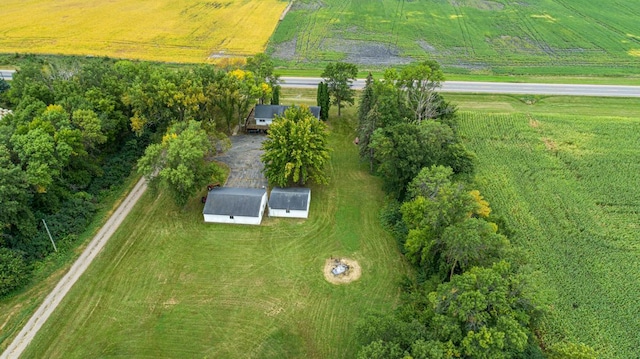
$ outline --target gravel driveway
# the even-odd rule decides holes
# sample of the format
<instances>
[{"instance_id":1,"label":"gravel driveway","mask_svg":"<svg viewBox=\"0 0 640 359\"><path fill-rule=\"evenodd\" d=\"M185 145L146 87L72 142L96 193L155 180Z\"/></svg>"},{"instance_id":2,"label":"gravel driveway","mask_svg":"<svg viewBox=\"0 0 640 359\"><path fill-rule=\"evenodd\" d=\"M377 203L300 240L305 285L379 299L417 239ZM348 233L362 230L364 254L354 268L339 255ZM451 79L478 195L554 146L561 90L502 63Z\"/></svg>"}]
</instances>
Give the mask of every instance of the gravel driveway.
<instances>
[{"instance_id":1,"label":"gravel driveway","mask_svg":"<svg viewBox=\"0 0 640 359\"><path fill-rule=\"evenodd\" d=\"M244 134L231 137L232 148L225 153L216 157L217 160L226 164L230 167L230 173L225 185L226 187L247 188L266 188L268 183L262 171L264 166L260 159L263 152L261 149L262 143L267 137L263 134Z\"/></svg>"}]
</instances>

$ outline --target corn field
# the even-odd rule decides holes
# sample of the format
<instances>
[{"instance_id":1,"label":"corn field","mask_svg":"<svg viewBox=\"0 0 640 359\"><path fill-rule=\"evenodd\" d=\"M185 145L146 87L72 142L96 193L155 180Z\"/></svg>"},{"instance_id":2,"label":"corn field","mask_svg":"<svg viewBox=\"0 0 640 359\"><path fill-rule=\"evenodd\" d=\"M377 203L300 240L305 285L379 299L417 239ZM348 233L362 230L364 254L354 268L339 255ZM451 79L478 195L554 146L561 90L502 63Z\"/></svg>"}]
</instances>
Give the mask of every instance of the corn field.
<instances>
[{"instance_id":1,"label":"corn field","mask_svg":"<svg viewBox=\"0 0 640 359\"><path fill-rule=\"evenodd\" d=\"M512 239L539 273L542 288L549 296L550 324L542 339L548 342L562 340L555 333L567 332L571 339L592 345L603 358L629 358L638 356L640 345L640 315L638 309L640 290L640 193L637 189L640 184L640 120L631 118L581 117L558 115L498 114L494 115L464 112L460 116L460 130L479 159L478 187L490 202L495 213L507 218L507 228L513 232Z\"/></svg>"}]
</instances>

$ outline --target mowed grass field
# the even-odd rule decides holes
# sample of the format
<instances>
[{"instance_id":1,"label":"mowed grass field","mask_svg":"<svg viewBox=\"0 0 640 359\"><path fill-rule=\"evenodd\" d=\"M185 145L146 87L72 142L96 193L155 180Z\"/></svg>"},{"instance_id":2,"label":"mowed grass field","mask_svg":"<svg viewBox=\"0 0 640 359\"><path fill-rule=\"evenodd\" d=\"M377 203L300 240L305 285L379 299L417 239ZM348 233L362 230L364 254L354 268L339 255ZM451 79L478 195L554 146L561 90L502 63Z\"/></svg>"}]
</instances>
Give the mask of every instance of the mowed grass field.
<instances>
[{"instance_id":1,"label":"mowed grass field","mask_svg":"<svg viewBox=\"0 0 640 359\"><path fill-rule=\"evenodd\" d=\"M4 0L2 4L2 19L0 23L0 52L11 52L46 54L88 55L175 62L206 62L211 56L252 55L264 51L266 44L287 4L285 0L235 0L213 1L185 0L176 1L160 0L127 1L123 0L104 1L96 0L79 1L75 0L47 1L41 0Z\"/></svg>"},{"instance_id":2,"label":"mowed grass field","mask_svg":"<svg viewBox=\"0 0 640 359\"><path fill-rule=\"evenodd\" d=\"M490 202L495 214L506 217L512 242L522 249L534 268L540 272L540 282L550 301L549 326L541 333L546 340L555 341L563 339L558 333L566 333L570 340L584 342L594 347L602 358L636 358L640 353L640 314L638 310L640 291L640 242L640 195L637 189L640 182L640 150L638 139L640 129L637 102L632 117L605 117L527 112L500 114L465 112L461 114L460 130L479 159L477 181L479 189Z\"/></svg>"},{"instance_id":3,"label":"mowed grass field","mask_svg":"<svg viewBox=\"0 0 640 359\"><path fill-rule=\"evenodd\" d=\"M350 0L299 0L293 7L272 37L268 51L290 66L316 66L317 62L343 60L371 67L405 63L408 58L438 60L450 73L545 75L609 75L624 76L640 74L640 29L636 20L640 17L640 2L633 0L613 0L609 1L575 0L516 1L498 0L423 0L419 1L389 0L372 1Z\"/></svg>"},{"instance_id":4,"label":"mowed grass field","mask_svg":"<svg viewBox=\"0 0 640 359\"><path fill-rule=\"evenodd\" d=\"M332 125L331 145L333 150L330 168L331 182L327 187L313 186L309 220L265 218L261 226L203 224L200 199L195 199L184 209L176 208L166 195L146 193L121 228L45 325L25 353L24 358L156 357L191 358L353 358L357 349L355 323L368 310L391 310L398 300L400 280L407 269L394 240L380 227L379 212L383 198L378 181L359 163L351 125L338 121ZM325 281L322 271L325 260L332 257L345 256L358 260L364 272L359 280L345 285L334 285Z\"/></svg>"}]
</instances>

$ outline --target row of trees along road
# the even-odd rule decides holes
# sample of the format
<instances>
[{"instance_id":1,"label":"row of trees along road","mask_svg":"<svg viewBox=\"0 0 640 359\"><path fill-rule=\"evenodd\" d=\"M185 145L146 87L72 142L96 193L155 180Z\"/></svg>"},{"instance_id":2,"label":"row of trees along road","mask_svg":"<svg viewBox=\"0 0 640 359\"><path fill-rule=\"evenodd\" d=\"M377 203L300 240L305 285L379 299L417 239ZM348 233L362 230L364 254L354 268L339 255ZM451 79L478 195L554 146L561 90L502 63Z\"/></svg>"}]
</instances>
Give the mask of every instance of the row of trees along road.
<instances>
[{"instance_id":1,"label":"row of trees along road","mask_svg":"<svg viewBox=\"0 0 640 359\"><path fill-rule=\"evenodd\" d=\"M271 60L266 56L260 55L250 59L243 68L220 69L207 65L194 66L175 69L143 62L115 61L108 59L77 59L56 65L35 61L23 64L10 83L3 82L0 88L0 104L14 111L0 120L0 297L29 282L31 267L52 252L53 248L42 224L45 219L60 252L75 247L77 235L83 232L104 198L128 177L137 161L139 171L168 192L179 206L183 204L218 173L217 167L211 163L211 156L230 146L226 136L256 102L277 102L279 91ZM144 155L140 158L146 146L151 144Z\"/></svg>"},{"instance_id":2,"label":"row of trees along road","mask_svg":"<svg viewBox=\"0 0 640 359\"><path fill-rule=\"evenodd\" d=\"M372 171L380 175L390 200L382 215L384 223L397 239L401 250L413 266L415 275L403 284L403 301L393 313L370 313L356 326L362 345L357 358L402 358L425 359L456 358L595 358L595 352L586 345L549 339L544 331L545 303L534 284L523 255L510 245L503 219L492 214L489 204L472 185L475 155L467 150L456 132L456 107L442 98L437 91L443 78L439 65L434 61L411 64L400 71L388 69L381 80L375 80L369 75L359 106L357 128L361 158L369 163Z\"/></svg>"}]
</instances>

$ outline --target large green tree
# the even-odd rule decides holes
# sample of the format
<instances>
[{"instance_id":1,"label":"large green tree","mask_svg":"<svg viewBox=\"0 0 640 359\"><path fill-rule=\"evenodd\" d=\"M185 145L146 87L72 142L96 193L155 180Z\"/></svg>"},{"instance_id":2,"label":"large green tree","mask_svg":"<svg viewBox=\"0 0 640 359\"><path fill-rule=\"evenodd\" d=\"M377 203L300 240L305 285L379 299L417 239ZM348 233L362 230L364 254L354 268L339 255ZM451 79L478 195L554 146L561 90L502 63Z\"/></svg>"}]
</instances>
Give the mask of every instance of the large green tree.
<instances>
[{"instance_id":1,"label":"large green tree","mask_svg":"<svg viewBox=\"0 0 640 359\"><path fill-rule=\"evenodd\" d=\"M69 173L63 170L69 169L79 162L86 160L87 152L83 143L83 130L89 131L93 134L87 134L87 144L92 143L97 139L91 137L99 134L99 124L90 125L91 120L81 119L76 123L70 120L71 116L59 105L50 105L44 112L27 124L18 126L11 139L13 148L26 172L29 182L37 188L38 192L46 192L48 187L60 176L69 179Z\"/></svg>"},{"instance_id":2,"label":"large green tree","mask_svg":"<svg viewBox=\"0 0 640 359\"><path fill-rule=\"evenodd\" d=\"M2 144L0 144L0 208L3 208L0 212L0 245L2 245L2 240L1 236L3 232L16 224L25 210L29 210L27 202L30 196L28 189L29 185L26 173L17 165L12 162L10 151Z\"/></svg>"},{"instance_id":3,"label":"large green tree","mask_svg":"<svg viewBox=\"0 0 640 359\"><path fill-rule=\"evenodd\" d=\"M342 62L338 62L336 63L329 63L325 68L321 76L323 77L328 87L328 92L333 98L333 102L338 108L338 116L341 116L341 109L345 102L353 105L355 101L355 90L351 88L352 82L356 79L358 71L356 65Z\"/></svg>"},{"instance_id":4,"label":"large green tree","mask_svg":"<svg viewBox=\"0 0 640 359\"><path fill-rule=\"evenodd\" d=\"M280 103L281 86L279 84L275 84L277 85L273 86L272 96L270 102L271 105L279 105Z\"/></svg>"},{"instance_id":5,"label":"large green tree","mask_svg":"<svg viewBox=\"0 0 640 359\"><path fill-rule=\"evenodd\" d=\"M358 127L362 127L362 123L365 121L366 117L375 104L376 98L374 90L374 81L373 77L371 73L369 73L366 79L365 86L362 92L358 108Z\"/></svg>"},{"instance_id":6,"label":"large green tree","mask_svg":"<svg viewBox=\"0 0 640 359\"><path fill-rule=\"evenodd\" d=\"M328 120L331 101L330 100L330 96L328 90L328 85L322 81L318 84L317 93L317 104L320 108L320 119L324 121Z\"/></svg>"},{"instance_id":7,"label":"large green tree","mask_svg":"<svg viewBox=\"0 0 640 359\"><path fill-rule=\"evenodd\" d=\"M360 157L368 161L370 165L370 171L373 172L374 161L373 150L370 146L372 135L378 126L378 122L380 115L376 102L376 97L374 89L374 80L372 74L369 72L366 82L360 101L358 109L358 126L357 128L358 142Z\"/></svg>"},{"instance_id":8,"label":"large green tree","mask_svg":"<svg viewBox=\"0 0 640 359\"><path fill-rule=\"evenodd\" d=\"M458 349L454 357L495 359L508 358L520 358L527 347L532 334L530 328L533 318L539 314L536 299L530 296L530 285L521 274L515 273L508 262L501 261L488 268L475 267L460 275L453 276L451 281L439 285L436 291L429 294L429 300L435 313L430 325L437 340L444 343L450 342Z\"/></svg>"},{"instance_id":9,"label":"large green tree","mask_svg":"<svg viewBox=\"0 0 640 359\"><path fill-rule=\"evenodd\" d=\"M325 167L329 160L328 135L326 124L317 120L306 106L292 106L285 112L283 117L276 118L270 126L267 137L263 145L264 152L262 159L265 165L265 175L270 183L282 187L293 185L303 185L309 181L323 184L328 182L328 178L325 172Z\"/></svg>"},{"instance_id":10,"label":"large green tree","mask_svg":"<svg viewBox=\"0 0 640 359\"><path fill-rule=\"evenodd\" d=\"M236 121L240 126L242 121L248 113L249 108L256 103L259 98L263 97L270 96L272 89L268 84L255 77L253 72L237 69L230 72L226 73L224 77L213 83L212 88L213 99L215 104L222 114L226 122L228 135L232 132L232 127Z\"/></svg>"},{"instance_id":11,"label":"large green tree","mask_svg":"<svg viewBox=\"0 0 640 359\"><path fill-rule=\"evenodd\" d=\"M254 74L258 82L266 82L272 90L270 101L272 105L278 105L281 86L279 84L279 75L274 73L274 64L272 58L266 54L258 54L247 59L246 69ZM263 92L259 100L260 104L265 103L268 98L269 93Z\"/></svg>"},{"instance_id":12,"label":"large green tree","mask_svg":"<svg viewBox=\"0 0 640 359\"><path fill-rule=\"evenodd\" d=\"M463 221L469 217L474 205L473 199L461 184L455 183L450 183L441 187L434 197L427 197L419 196L412 200L404 203L401 208L403 221L409 230L404 245L408 259L428 273L439 274L444 278L448 273L444 256L445 247L442 236L446 229L450 226Z\"/></svg>"},{"instance_id":13,"label":"large green tree","mask_svg":"<svg viewBox=\"0 0 640 359\"><path fill-rule=\"evenodd\" d=\"M200 122L193 120L185 122L179 122L171 126L163 138L162 142L148 146L143 157L138 160L138 171L149 179L151 183L167 189L178 206L184 206L191 197L210 180L212 175L216 170L216 165L207 161L213 149L207 134L202 128Z\"/></svg>"},{"instance_id":14,"label":"large green tree","mask_svg":"<svg viewBox=\"0 0 640 359\"><path fill-rule=\"evenodd\" d=\"M375 151L374 155L379 164L378 171L382 176L385 189L389 192L396 194L398 198L403 198L407 185L419 172L424 167L442 164L447 156L447 147L456 140L450 126L434 121L419 123L399 123L395 125L377 129L374 133L371 140L371 147Z\"/></svg>"},{"instance_id":15,"label":"large green tree","mask_svg":"<svg viewBox=\"0 0 640 359\"><path fill-rule=\"evenodd\" d=\"M467 270L473 266L488 266L506 257L509 246L509 241L504 235L498 234L496 225L479 218L469 218L462 222L453 224L445 229L442 236L443 250L445 259L450 268L450 278L457 269L462 272Z\"/></svg>"},{"instance_id":16,"label":"large green tree","mask_svg":"<svg viewBox=\"0 0 640 359\"><path fill-rule=\"evenodd\" d=\"M407 105L412 111L414 120L418 122L427 119L432 119L439 116L438 110L440 109L441 98L436 91L440 87L444 77L439 64L431 60L413 64L402 69L396 83L404 94Z\"/></svg>"}]
</instances>

